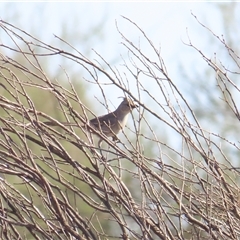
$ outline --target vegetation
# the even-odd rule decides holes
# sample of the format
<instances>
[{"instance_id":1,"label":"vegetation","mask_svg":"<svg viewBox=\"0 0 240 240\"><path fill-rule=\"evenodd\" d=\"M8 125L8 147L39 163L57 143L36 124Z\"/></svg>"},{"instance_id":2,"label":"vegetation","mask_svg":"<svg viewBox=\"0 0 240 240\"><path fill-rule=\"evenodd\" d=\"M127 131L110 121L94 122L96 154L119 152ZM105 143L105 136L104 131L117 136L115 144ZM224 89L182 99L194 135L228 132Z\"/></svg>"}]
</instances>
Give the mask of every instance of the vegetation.
<instances>
[{"instance_id":1,"label":"vegetation","mask_svg":"<svg viewBox=\"0 0 240 240\"><path fill-rule=\"evenodd\" d=\"M216 106L220 106L210 125L212 128L204 128L206 121L203 117L204 111L198 111L191 100L195 95L189 95L181 89L181 82L171 79L160 53L143 30L130 20L126 19L127 23L138 30L142 40L149 45L147 54L142 50L138 43L134 43L118 30L123 39L123 45L129 53L129 61L125 60L124 71L114 67L96 52L97 61L88 58L64 40L58 38L69 50L61 49L43 42L21 29L1 20L0 25L1 29L11 41L1 44L0 67L1 94L0 101L0 174L1 203L0 228L1 239L238 239L240 234L239 221L240 200L238 183L240 175L238 165L239 141L235 135L227 136L227 129L231 124L223 120L231 118L235 133L239 133L238 124L240 118L238 108L239 85L236 77L239 73L239 57L236 52L224 39L217 36L211 31L207 32L229 53L229 60L226 66L221 59L213 60L193 44L190 38L187 44L201 56L215 76L215 84L207 87L205 91L199 92L196 87L192 92L207 98L214 93ZM86 86L92 84L97 85L104 101L93 99L98 107L101 103L108 109L109 102L104 87L109 86L115 91L120 91L123 95L131 97L139 106L138 110L132 113L132 119L128 123L129 128L125 130L116 143L102 135L105 144L100 148L95 142L95 138L82 127L94 115L84 102L83 85L72 82L67 70L62 65L62 72L65 76L65 82L52 79L45 71L44 62L56 58L64 58L68 64L75 65L82 70ZM75 128L65 126L61 121L76 122L79 126ZM46 121L54 122L57 126L53 127L46 125ZM150 50L155 54L148 55ZM234 65L234 70L228 67ZM207 28L199 22L200 26Z\"/></svg>"}]
</instances>

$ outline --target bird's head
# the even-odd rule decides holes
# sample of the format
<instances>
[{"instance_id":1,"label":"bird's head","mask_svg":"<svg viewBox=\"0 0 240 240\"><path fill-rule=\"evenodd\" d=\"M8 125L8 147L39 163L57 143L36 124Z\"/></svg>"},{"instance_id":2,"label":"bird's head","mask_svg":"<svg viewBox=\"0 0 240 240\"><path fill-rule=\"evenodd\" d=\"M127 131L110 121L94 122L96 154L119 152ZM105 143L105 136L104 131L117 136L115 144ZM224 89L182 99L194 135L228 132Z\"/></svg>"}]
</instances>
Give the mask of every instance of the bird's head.
<instances>
[{"instance_id":1,"label":"bird's head","mask_svg":"<svg viewBox=\"0 0 240 240\"><path fill-rule=\"evenodd\" d=\"M125 112L129 112L135 108L139 106L132 100L130 98L124 97L123 100L119 106L120 109Z\"/></svg>"}]
</instances>

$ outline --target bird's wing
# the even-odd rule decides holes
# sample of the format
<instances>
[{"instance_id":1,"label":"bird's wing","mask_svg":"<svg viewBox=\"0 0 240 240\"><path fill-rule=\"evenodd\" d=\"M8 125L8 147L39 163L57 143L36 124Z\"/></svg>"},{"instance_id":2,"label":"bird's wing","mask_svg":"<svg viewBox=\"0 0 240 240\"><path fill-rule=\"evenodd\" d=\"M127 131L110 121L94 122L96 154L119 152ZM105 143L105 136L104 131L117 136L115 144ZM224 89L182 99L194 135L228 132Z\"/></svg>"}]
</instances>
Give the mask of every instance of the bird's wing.
<instances>
[{"instance_id":1,"label":"bird's wing","mask_svg":"<svg viewBox=\"0 0 240 240\"><path fill-rule=\"evenodd\" d=\"M90 124L96 128L99 128L100 125L101 129L105 126L106 128L106 125L109 129L111 127L112 129L117 122L116 119L116 115L115 117L114 113L111 113L101 116L98 117L90 120Z\"/></svg>"}]
</instances>

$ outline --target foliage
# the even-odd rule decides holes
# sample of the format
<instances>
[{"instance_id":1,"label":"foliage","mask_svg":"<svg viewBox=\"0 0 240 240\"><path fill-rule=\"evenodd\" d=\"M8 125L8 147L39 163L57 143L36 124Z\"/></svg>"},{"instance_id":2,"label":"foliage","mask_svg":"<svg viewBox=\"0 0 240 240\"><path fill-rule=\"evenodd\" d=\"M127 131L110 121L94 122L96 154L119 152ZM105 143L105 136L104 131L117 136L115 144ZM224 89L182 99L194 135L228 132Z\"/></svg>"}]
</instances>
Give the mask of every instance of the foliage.
<instances>
[{"instance_id":1,"label":"foliage","mask_svg":"<svg viewBox=\"0 0 240 240\"><path fill-rule=\"evenodd\" d=\"M187 98L176 83L170 78L160 52L142 30L127 18L126 20L131 26L137 29L154 54L150 56L119 31L123 39L123 45L129 52L129 62L125 62L125 71L123 75L119 69L114 68L97 53L98 61L92 61L72 47L73 53L47 44L16 27L1 20L1 29L11 38L11 44L1 44L2 50L0 72L2 92L0 99L1 116L0 169L2 176L0 180L1 196L1 239L23 239L25 235L30 239L188 239L237 239L239 235L239 189L238 185L239 171L232 156L232 151L239 153L238 143L202 128L201 124ZM85 70L86 80L98 85L107 106L105 86L111 85L113 90L119 91L135 100L139 106L138 111L132 114L133 122L128 130L124 131L120 142L116 143L96 131L106 144L101 148L94 143L91 134L87 133L84 127L91 112L82 102L82 98L69 79L69 88L56 81L52 81L46 74L38 58L50 58L55 56L64 58ZM196 50L216 74L216 82L219 88L218 94L226 108L239 120L236 96L239 92L238 83L231 80L227 67L218 65L193 45L189 38L189 46ZM48 94L56 105L59 116L55 118L39 102L35 95L45 98ZM62 124L60 120L77 123L79 128L71 128ZM13 51L25 58L24 62L10 58ZM217 38L228 51L234 52L223 39ZM170 136L168 142L159 129L163 129ZM47 126L46 121L54 122L58 127ZM150 119L154 119L155 125L151 123Z\"/></svg>"}]
</instances>

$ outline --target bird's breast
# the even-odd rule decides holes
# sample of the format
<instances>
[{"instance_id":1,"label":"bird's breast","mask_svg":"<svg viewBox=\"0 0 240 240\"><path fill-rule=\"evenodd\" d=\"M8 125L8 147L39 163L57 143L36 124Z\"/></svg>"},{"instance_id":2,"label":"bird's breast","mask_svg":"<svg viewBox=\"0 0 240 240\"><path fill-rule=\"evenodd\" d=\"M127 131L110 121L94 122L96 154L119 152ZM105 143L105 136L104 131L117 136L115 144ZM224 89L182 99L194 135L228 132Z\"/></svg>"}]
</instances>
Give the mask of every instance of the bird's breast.
<instances>
[{"instance_id":1,"label":"bird's breast","mask_svg":"<svg viewBox=\"0 0 240 240\"><path fill-rule=\"evenodd\" d=\"M121 127L122 130L125 126L127 122L128 118L128 114L126 115L121 119L119 119L119 123Z\"/></svg>"}]
</instances>

